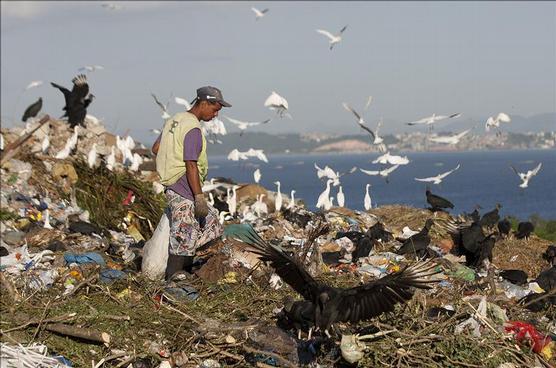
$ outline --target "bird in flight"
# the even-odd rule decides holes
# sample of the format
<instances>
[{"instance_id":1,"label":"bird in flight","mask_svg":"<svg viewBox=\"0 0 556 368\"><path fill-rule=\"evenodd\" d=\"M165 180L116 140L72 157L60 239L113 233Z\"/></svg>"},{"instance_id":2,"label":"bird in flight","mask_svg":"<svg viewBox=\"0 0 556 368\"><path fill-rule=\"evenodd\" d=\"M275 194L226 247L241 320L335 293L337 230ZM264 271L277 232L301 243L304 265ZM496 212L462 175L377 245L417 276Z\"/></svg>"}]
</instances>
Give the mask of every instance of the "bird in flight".
<instances>
[{"instance_id":1,"label":"bird in flight","mask_svg":"<svg viewBox=\"0 0 556 368\"><path fill-rule=\"evenodd\" d=\"M391 155L389 151L384 154L378 157L374 160L371 162L375 164L378 163L383 164L402 165L406 165L410 162L407 156L405 156Z\"/></svg>"},{"instance_id":2,"label":"bird in flight","mask_svg":"<svg viewBox=\"0 0 556 368\"><path fill-rule=\"evenodd\" d=\"M264 101L264 106L272 110L275 110L280 117L287 116L291 119L291 115L287 111L289 107L288 102L285 98L281 96L274 91L272 91L270 96Z\"/></svg>"},{"instance_id":3,"label":"bird in flight","mask_svg":"<svg viewBox=\"0 0 556 368\"><path fill-rule=\"evenodd\" d=\"M431 182L434 184L440 184L444 178L445 178L452 173L460 168L460 164L458 164L455 168L451 170L433 177L421 178L415 178L416 181L427 182Z\"/></svg>"},{"instance_id":4,"label":"bird in flight","mask_svg":"<svg viewBox=\"0 0 556 368\"><path fill-rule=\"evenodd\" d=\"M429 140L437 143L450 144L455 144L459 143L460 140L472 130L472 128L471 128L459 133L451 136L447 136L429 137Z\"/></svg>"},{"instance_id":5,"label":"bird in flight","mask_svg":"<svg viewBox=\"0 0 556 368\"><path fill-rule=\"evenodd\" d=\"M406 124L411 126L416 125L431 125L439 121L455 118L461 116L461 113L457 113L449 115L436 115L434 112L431 116L423 118L419 120L407 123Z\"/></svg>"},{"instance_id":6,"label":"bird in flight","mask_svg":"<svg viewBox=\"0 0 556 368\"><path fill-rule=\"evenodd\" d=\"M38 81L33 81L28 84L25 89L26 90L37 87L43 84L43 81L37 80Z\"/></svg>"},{"instance_id":7,"label":"bird in flight","mask_svg":"<svg viewBox=\"0 0 556 368\"><path fill-rule=\"evenodd\" d=\"M345 25L336 36L332 34L328 31L320 29L317 29L316 32L317 32L329 38L329 46L330 50L332 50L335 44L339 43L342 39L342 35L345 30L347 29L347 25Z\"/></svg>"},{"instance_id":8,"label":"bird in flight","mask_svg":"<svg viewBox=\"0 0 556 368\"><path fill-rule=\"evenodd\" d=\"M245 130L249 127L258 126L256 125L264 124L268 123L271 119L268 119L261 122L247 122L234 119L227 116L225 116L229 121L238 127L241 131L240 136L242 136Z\"/></svg>"},{"instance_id":9,"label":"bird in flight","mask_svg":"<svg viewBox=\"0 0 556 368\"><path fill-rule=\"evenodd\" d=\"M161 108L162 112L163 112L161 117L166 120L167 119L171 117L167 110L168 106L168 103L164 104L158 100L157 96L153 93L151 93L151 95L155 101L156 104Z\"/></svg>"},{"instance_id":10,"label":"bird in flight","mask_svg":"<svg viewBox=\"0 0 556 368\"><path fill-rule=\"evenodd\" d=\"M519 186L521 188L527 188L528 186L529 181L533 176L537 175L540 170L542 166L542 163L540 163L533 169L526 172L528 173L521 173L516 170L514 166L511 166L511 167L515 173L519 176L522 182Z\"/></svg>"},{"instance_id":11,"label":"bird in flight","mask_svg":"<svg viewBox=\"0 0 556 368\"><path fill-rule=\"evenodd\" d=\"M333 324L340 322L347 322L356 323L362 320L366 320L394 310L396 304L405 302L411 299L416 288L421 289L430 289L429 284L435 281L425 279L438 272L432 269L436 266L431 263L415 263L410 266L405 266L399 271L362 285L350 288L337 288L320 281L315 280L304 267L302 263L288 254L281 247L265 242L255 231L251 227L235 236L239 240L248 244L251 251L258 255L260 260L267 262L274 268L276 274L306 300L314 305L314 312L312 316L312 324L330 337L329 330Z\"/></svg>"},{"instance_id":12,"label":"bird in flight","mask_svg":"<svg viewBox=\"0 0 556 368\"><path fill-rule=\"evenodd\" d=\"M174 99L176 104L178 104L184 106L186 110L190 110L191 108L191 104L185 99L179 97L175 97Z\"/></svg>"},{"instance_id":13,"label":"bird in flight","mask_svg":"<svg viewBox=\"0 0 556 368\"><path fill-rule=\"evenodd\" d=\"M269 10L268 8L261 10L258 9L254 7L252 7L251 10L255 13L256 17L256 20L258 20L263 17L265 16L265 15Z\"/></svg>"},{"instance_id":14,"label":"bird in flight","mask_svg":"<svg viewBox=\"0 0 556 368\"><path fill-rule=\"evenodd\" d=\"M80 68L79 69L80 72L88 71L91 72L98 70L104 70L104 67L100 65L87 65Z\"/></svg>"},{"instance_id":15,"label":"bird in flight","mask_svg":"<svg viewBox=\"0 0 556 368\"><path fill-rule=\"evenodd\" d=\"M494 127L499 128L501 122L506 123L510 123L511 119L508 115L502 112L500 112L496 117L492 117L492 116L488 118L485 124L485 129L487 132L491 130L490 129Z\"/></svg>"},{"instance_id":16,"label":"bird in flight","mask_svg":"<svg viewBox=\"0 0 556 368\"><path fill-rule=\"evenodd\" d=\"M65 100L65 106L62 110L66 111L62 117L68 117L68 123L72 128L78 125L83 125L83 123L87 114L87 108L90 104L95 96L89 93L89 87L85 74L81 74L72 79L73 87L71 91L55 83L51 82L52 86L59 89L63 93Z\"/></svg>"},{"instance_id":17,"label":"bird in flight","mask_svg":"<svg viewBox=\"0 0 556 368\"><path fill-rule=\"evenodd\" d=\"M382 120L378 122L375 131L374 131L367 127L364 120L351 106L344 102L342 105L348 111L352 113L355 117L360 127L366 131L371 135L372 143L379 146L379 151L383 152L387 149L383 143L383 138L378 135L378 131L382 125Z\"/></svg>"},{"instance_id":18,"label":"bird in flight","mask_svg":"<svg viewBox=\"0 0 556 368\"><path fill-rule=\"evenodd\" d=\"M359 170L366 174L372 176L377 176L377 175L381 176L385 178L387 183L388 183L388 176L401 165L397 164L390 167L386 169L375 171L361 169Z\"/></svg>"}]
</instances>

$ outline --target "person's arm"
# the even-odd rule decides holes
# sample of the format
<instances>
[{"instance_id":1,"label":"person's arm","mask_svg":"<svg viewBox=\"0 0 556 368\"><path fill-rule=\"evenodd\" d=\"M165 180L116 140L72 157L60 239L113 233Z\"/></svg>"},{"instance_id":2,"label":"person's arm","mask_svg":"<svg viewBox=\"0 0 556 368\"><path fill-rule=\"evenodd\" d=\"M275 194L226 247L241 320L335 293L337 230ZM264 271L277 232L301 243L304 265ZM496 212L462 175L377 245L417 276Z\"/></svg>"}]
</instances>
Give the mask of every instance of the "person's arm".
<instances>
[{"instance_id":1,"label":"person's arm","mask_svg":"<svg viewBox=\"0 0 556 368\"><path fill-rule=\"evenodd\" d=\"M159 150L160 143L161 139L161 135L160 134L154 143L151 149L152 153L156 156Z\"/></svg>"},{"instance_id":2,"label":"person's arm","mask_svg":"<svg viewBox=\"0 0 556 368\"><path fill-rule=\"evenodd\" d=\"M208 214L208 206L201 187L198 165L197 164L197 160L202 149L202 137L200 129L196 128L187 133L184 139L184 150L183 155L186 167L186 177L190 188L194 197L194 206L195 217L200 218L205 218Z\"/></svg>"},{"instance_id":3,"label":"person's arm","mask_svg":"<svg viewBox=\"0 0 556 368\"><path fill-rule=\"evenodd\" d=\"M186 177L192 192L194 196L202 193L198 168L196 161L186 161Z\"/></svg>"}]
</instances>

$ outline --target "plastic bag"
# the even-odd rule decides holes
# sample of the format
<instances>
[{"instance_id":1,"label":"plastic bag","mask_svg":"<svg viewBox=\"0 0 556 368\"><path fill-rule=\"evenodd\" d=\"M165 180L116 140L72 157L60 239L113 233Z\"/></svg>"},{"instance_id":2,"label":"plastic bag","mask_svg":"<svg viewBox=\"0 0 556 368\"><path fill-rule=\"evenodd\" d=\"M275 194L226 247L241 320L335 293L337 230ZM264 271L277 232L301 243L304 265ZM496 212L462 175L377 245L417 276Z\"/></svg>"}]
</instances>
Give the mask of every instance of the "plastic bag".
<instances>
[{"instance_id":1,"label":"plastic bag","mask_svg":"<svg viewBox=\"0 0 556 368\"><path fill-rule=\"evenodd\" d=\"M152 280L162 279L166 270L168 256L168 250L170 234L170 229L169 218L166 212L164 212L152 236L145 244L143 250L142 271L146 276Z\"/></svg>"}]
</instances>

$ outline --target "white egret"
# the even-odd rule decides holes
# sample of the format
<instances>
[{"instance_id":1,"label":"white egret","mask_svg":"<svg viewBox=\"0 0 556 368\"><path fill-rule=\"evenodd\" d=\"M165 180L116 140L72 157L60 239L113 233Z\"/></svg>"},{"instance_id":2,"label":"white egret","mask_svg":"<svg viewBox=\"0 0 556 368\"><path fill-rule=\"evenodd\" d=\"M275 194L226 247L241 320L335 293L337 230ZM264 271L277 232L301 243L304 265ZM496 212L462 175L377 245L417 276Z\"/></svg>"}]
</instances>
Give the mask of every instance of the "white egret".
<instances>
[{"instance_id":1,"label":"white egret","mask_svg":"<svg viewBox=\"0 0 556 368\"><path fill-rule=\"evenodd\" d=\"M88 153L87 158L87 160L89 168L93 168L95 166L97 157L96 144L97 143L93 143L92 147Z\"/></svg>"},{"instance_id":2,"label":"white egret","mask_svg":"<svg viewBox=\"0 0 556 368\"><path fill-rule=\"evenodd\" d=\"M326 189L319 195L316 206L318 208L323 208L329 205L330 200L329 197L330 191L330 187L334 180L328 179L326 185Z\"/></svg>"},{"instance_id":3,"label":"white egret","mask_svg":"<svg viewBox=\"0 0 556 368\"><path fill-rule=\"evenodd\" d=\"M372 209L372 203L371 198L369 192L369 187L371 186L370 184L366 184L364 202L364 209L368 211L368 210Z\"/></svg>"},{"instance_id":4,"label":"white egret","mask_svg":"<svg viewBox=\"0 0 556 368\"><path fill-rule=\"evenodd\" d=\"M255 182L256 183L258 184L261 178L261 174L260 169L256 169L253 174Z\"/></svg>"},{"instance_id":5,"label":"white egret","mask_svg":"<svg viewBox=\"0 0 556 368\"><path fill-rule=\"evenodd\" d=\"M295 203L295 198L294 196L296 191L295 190L291 190L291 198L288 204L287 209L292 209L294 207Z\"/></svg>"},{"instance_id":6,"label":"white egret","mask_svg":"<svg viewBox=\"0 0 556 368\"><path fill-rule=\"evenodd\" d=\"M460 164L458 164L455 168L451 170L433 177L421 178L415 178L416 181L427 182L431 182L434 184L440 184L444 178L445 178L452 173L460 168Z\"/></svg>"},{"instance_id":7,"label":"white egret","mask_svg":"<svg viewBox=\"0 0 556 368\"><path fill-rule=\"evenodd\" d=\"M342 186L340 184L339 189L339 190L337 194L337 198L338 206L340 207L344 207L345 201L345 195L344 195Z\"/></svg>"},{"instance_id":8,"label":"white egret","mask_svg":"<svg viewBox=\"0 0 556 368\"><path fill-rule=\"evenodd\" d=\"M273 183L277 185L277 193L275 199L275 212L280 212L282 205L282 199L283 201L282 195L280 189L280 181L277 181Z\"/></svg>"}]
</instances>

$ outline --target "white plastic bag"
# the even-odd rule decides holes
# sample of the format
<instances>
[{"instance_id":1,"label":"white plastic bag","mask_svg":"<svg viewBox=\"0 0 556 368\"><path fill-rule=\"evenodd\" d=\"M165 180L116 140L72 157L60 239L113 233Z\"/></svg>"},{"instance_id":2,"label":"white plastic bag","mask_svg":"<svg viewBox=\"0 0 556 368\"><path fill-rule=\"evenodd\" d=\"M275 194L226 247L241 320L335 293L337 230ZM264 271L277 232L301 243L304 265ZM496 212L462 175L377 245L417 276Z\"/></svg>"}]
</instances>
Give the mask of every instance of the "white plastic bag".
<instances>
[{"instance_id":1,"label":"white plastic bag","mask_svg":"<svg viewBox=\"0 0 556 368\"><path fill-rule=\"evenodd\" d=\"M168 250L170 234L170 227L168 215L164 212L152 236L145 244L143 250L142 271L150 280L157 280L163 278L166 270L168 257Z\"/></svg>"}]
</instances>

